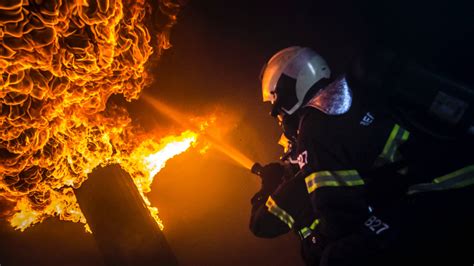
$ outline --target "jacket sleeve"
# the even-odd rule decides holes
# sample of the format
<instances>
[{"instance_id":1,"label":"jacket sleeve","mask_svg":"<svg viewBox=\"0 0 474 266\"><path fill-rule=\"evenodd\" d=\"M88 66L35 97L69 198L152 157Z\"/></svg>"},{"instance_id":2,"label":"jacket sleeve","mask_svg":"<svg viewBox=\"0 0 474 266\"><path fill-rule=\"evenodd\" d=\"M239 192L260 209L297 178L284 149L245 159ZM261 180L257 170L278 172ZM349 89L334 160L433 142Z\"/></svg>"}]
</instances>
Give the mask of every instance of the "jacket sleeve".
<instances>
[{"instance_id":1,"label":"jacket sleeve","mask_svg":"<svg viewBox=\"0 0 474 266\"><path fill-rule=\"evenodd\" d=\"M312 210L303 180L297 173L296 176L286 180L281 184L272 192L259 191L252 199L252 214L250 224L250 229L256 236L269 238L278 236L282 234L286 233L292 229L307 225L308 221L308 210Z\"/></svg>"},{"instance_id":2,"label":"jacket sleeve","mask_svg":"<svg viewBox=\"0 0 474 266\"><path fill-rule=\"evenodd\" d=\"M250 229L255 236L265 238L272 238L287 233L290 229L287 224L283 222L276 216L269 212L268 207L265 205L270 195L271 194L261 190L254 195L251 200L252 208L251 212L250 225Z\"/></svg>"}]
</instances>

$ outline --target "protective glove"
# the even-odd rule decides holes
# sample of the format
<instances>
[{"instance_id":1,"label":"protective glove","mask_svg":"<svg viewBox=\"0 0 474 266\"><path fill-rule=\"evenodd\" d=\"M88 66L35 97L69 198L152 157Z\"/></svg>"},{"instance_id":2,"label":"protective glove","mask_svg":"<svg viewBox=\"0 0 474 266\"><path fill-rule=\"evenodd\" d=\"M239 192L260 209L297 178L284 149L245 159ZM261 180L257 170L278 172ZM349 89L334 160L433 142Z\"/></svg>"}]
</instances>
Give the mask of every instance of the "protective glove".
<instances>
[{"instance_id":1,"label":"protective glove","mask_svg":"<svg viewBox=\"0 0 474 266\"><path fill-rule=\"evenodd\" d=\"M284 166L280 163L274 162L275 163L270 163L262 167L261 172L260 170L260 175L262 183L262 192L265 192L269 194L273 192L283 181L283 177L285 172Z\"/></svg>"}]
</instances>

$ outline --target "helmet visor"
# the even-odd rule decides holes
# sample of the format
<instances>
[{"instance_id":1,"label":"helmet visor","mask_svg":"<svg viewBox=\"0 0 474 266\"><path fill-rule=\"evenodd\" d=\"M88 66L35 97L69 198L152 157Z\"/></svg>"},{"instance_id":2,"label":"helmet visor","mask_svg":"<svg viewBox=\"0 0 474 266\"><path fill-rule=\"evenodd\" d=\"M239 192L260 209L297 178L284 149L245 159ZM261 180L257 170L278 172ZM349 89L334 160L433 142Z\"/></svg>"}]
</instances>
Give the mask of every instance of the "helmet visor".
<instances>
[{"instance_id":1,"label":"helmet visor","mask_svg":"<svg viewBox=\"0 0 474 266\"><path fill-rule=\"evenodd\" d=\"M286 112L292 108L298 103L298 99L296 93L296 79L290 77L284 74L282 74L276 86L275 92L276 98L273 102L273 108L272 115L275 112L279 113L283 111Z\"/></svg>"},{"instance_id":2,"label":"helmet visor","mask_svg":"<svg viewBox=\"0 0 474 266\"><path fill-rule=\"evenodd\" d=\"M263 72L262 79L262 94L264 102L269 101L273 103L276 99L276 96L274 94L278 82L281 75L291 59L300 51L301 47L291 47L281 51L275 55L270 59Z\"/></svg>"}]
</instances>

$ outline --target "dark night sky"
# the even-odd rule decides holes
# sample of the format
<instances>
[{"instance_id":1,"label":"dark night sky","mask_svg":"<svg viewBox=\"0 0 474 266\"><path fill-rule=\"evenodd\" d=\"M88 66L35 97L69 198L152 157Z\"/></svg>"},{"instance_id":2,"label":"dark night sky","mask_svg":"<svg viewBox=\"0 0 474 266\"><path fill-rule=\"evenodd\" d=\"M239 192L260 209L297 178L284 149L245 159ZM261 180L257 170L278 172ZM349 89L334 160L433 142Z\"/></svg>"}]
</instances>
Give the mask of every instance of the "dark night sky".
<instances>
[{"instance_id":1,"label":"dark night sky","mask_svg":"<svg viewBox=\"0 0 474 266\"><path fill-rule=\"evenodd\" d=\"M279 158L280 148L277 144L279 130L274 120L268 116L269 107L261 102L258 76L263 63L278 50L291 45L311 46L324 55L336 73L341 73L348 62L370 43L388 44L431 65L441 59L447 72L457 66L455 73L469 73L463 63L453 64L471 59L473 53L465 54L466 48L472 47L473 11L468 5L460 6L452 0L438 5L425 0L414 4L409 1L397 1L393 4L386 1L360 1L358 5L350 1L268 0L251 1L195 0L184 8L171 36L173 47L164 54L156 70L156 82L146 91L186 113L204 116L216 108L232 114L233 128L226 138L251 158L265 163ZM154 205L159 208L166 227L165 234L182 265L301 265L297 238L290 234L271 240L259 239L250 234L248 227L251 196L259 189L259 180L215 151L211 150L204 157L193 150L170 161L167 167L158 174L150 197ZM20 265L102 265L97 249L91 236L84 233L80 225L61 222L51 219L22 233L14 232L3 224L0 228L0 262L1 266ZM139 101L128 105L134 120L147 126L155 124L168 125L168 121L153 112Z\"/></svg>"}]
</instances>

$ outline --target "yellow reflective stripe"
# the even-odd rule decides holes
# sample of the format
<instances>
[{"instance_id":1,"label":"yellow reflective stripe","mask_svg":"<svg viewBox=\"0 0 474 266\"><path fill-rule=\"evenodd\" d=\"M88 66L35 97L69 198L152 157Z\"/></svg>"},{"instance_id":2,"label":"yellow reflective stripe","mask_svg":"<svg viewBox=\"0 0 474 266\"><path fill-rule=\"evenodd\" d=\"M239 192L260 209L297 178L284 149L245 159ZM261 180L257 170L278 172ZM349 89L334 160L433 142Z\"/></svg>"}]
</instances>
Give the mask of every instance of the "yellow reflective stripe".
<instances>
[{"instance_id":1,"label":"yellow reflective stripe","mask_svg":"<svg viewBox=\"0 0 474 266\"><path fill-rule=\"evenodd\" d=\"M305 228L302 228L299 232L300 237L304 239L308 237L310 234L311 236L311 230L307 227L303 227Z\"/></svg>"},{"instance_id":2,"label":"yellow reflective stripe","mask_svg":"<svg viewBox=\"0 0 474 266\"><path fill-rule=\"evenodd\" d=\"M390 134L389 138L386 143L382 153L382 155L384 155L388 154L393 143L397 135L398 131L400 127L398 124L395 124L395 125Z\"/></svg>"},{"instance_id":3,"label":"yellow reflective stripe","mask_svg":"<svg viewBox=\"0 0 474 266\"><path fill-rule=\"evenodd\" d=\"M319 223L319 219L315 219L313 223L310 225L310 229L313 230L315 230L316 227Z\"/></svg>"},{"instance_id":4,"label":"yellow reflective stripe","mask_svg":"<svg viewBox=\"0 0 474 266\"><path fill-rule=\"evenodd\" d=\"M298 235L299 234L301 238L305 239L306 238L310 235L311 235L312 231L316 229L316 227L319 223L319 219L315 219L312 224L308 227L305 227L298 231Z\"/></svg>"},{"instance_id":5,"label":"yellow reflective stripe","mask_svg":"<svg viewBox=\"0 0 474 266\"><path fill-rule=\"evenodd\" d=\"M278 206L274 200L269 196L266 202L266 206L268 209L268 211L277 217L283 222L287 224L289 228L292 228L294 223L294 221L293 217L284 210Z\"/></svg>"},{"instance_id":6,"label":"yellow reflective stripe","mask_svg":"<svg viewBox=\"0 0 474 266\"><path fill-rule=\"evenodd\" d=\"M403 129L402 139L401 137L402 142L404 142L408 140L410 133L409 131Z\"/></svg>"},{"instance_id":7,"label":"yellow reflective stripe","mask_svg":"<svg viewBox=\"0 0 474 266\"><path fill-rule=\"evenodd\" d=\"M466 187L474 184L474 165L471 165L448 174L434 179L432 183L425 183L413 185L409 187L407 194L411 195L416 193L434 191L453 189Z\"/></svg>"},{"instance_id":8,"label":"yellow reflective stripe","mask_svg":"<svg viewBox=\"0 0 474 266\"><path fill-rule=\"evenodd\" d=\"M453 178L455 178L458 176L466 174L472 172L474 173L474 165L473 165L466 167L441 177L435 178L433 182L436 183L441 183Z\"/></svg>"},{"instance_id":9,"label":"yellow reflective stripe","mask_svg":"<svg viewBox=\"0 0 474 266\"><path fill-rule=\"evenodd\" d=\"M395 124L394 128L393 128L387 141L382 152L379 156L379 157L389 161L392 162L395 160L395 155L400 144L401 144L407 140L408 140L410 133L406 130L401 127L397 124Z\"/></svg>"},{"instance_id":10,"label":"yellow reflective stripe","mask_svg":"<svg viewBox=\"0 0 474 266\"><path fill-rule=\"evenodd\" d=\"M363 185L364 181L361 178L356 170L345 170L341 171L325 171L315 172L306 177L305 181L308 193L311 193L317 189L321 187L326 187L331 186L329 187L344 186L354 186Z\"/></svg>"}]
</instances>

